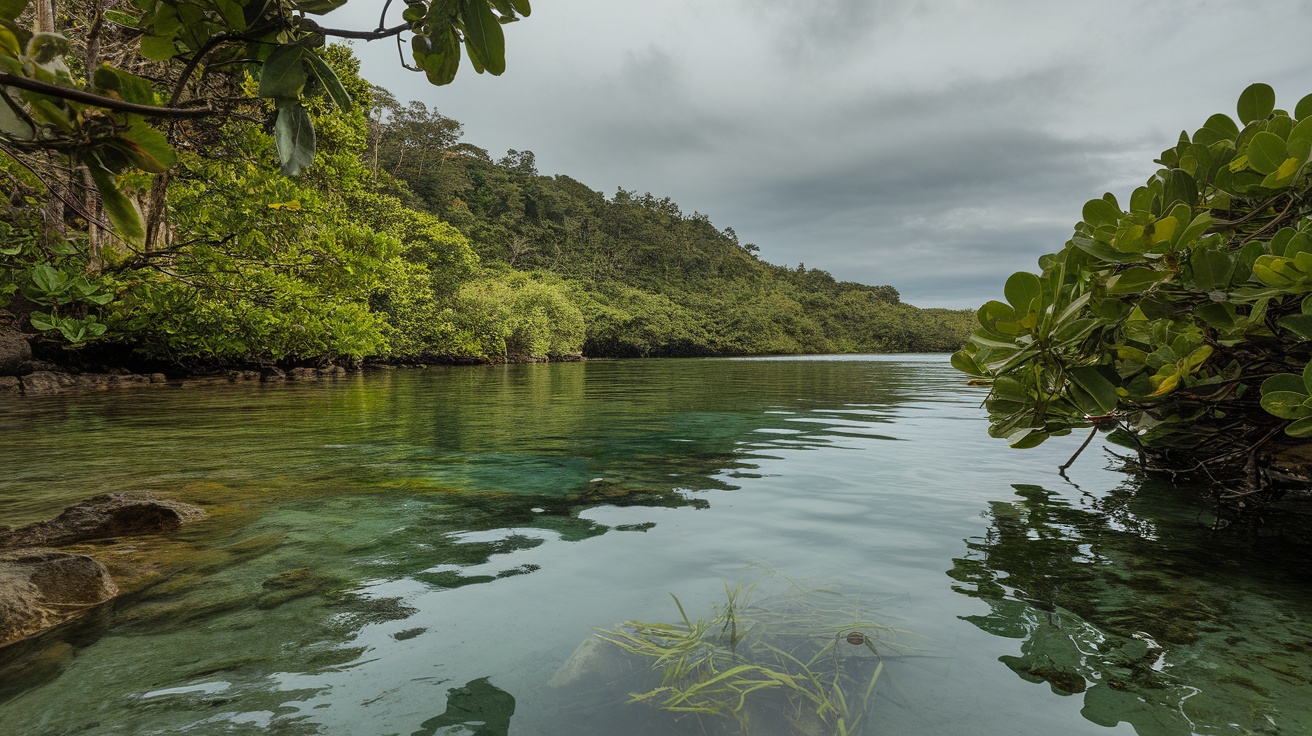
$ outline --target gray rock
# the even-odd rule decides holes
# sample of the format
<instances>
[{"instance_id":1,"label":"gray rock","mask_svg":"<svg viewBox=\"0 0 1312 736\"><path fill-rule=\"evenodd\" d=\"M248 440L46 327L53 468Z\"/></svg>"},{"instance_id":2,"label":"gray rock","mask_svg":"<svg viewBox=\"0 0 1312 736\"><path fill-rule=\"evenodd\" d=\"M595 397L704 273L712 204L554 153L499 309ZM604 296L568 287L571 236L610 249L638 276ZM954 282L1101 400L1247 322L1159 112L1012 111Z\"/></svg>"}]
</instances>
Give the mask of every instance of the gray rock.
<instances>
[{"instance_id":1,"label":"gray rock","mask_svg":"<svg viewBox=\"0 0 1312 736\"><path fill-rule=\"evenodd\" d=\"M59 393L76 384L76 379L68 374L46 371L37 371L24 376L21 379L24 394L29 396Z\"/></svg>"},{"instance_id":2,"label":"gray rock","mask_svg":"<svg viewBox=\"0 0 1312 736\"><path fill-rule=\"evenodd\" d=\"M153 373L149 375L149 382L153 384L162 384L167 383L167 378L165 374L161 373Z\"/></svg>"},{"instance_id":3,"label":"gray rock","mask_svg":"<svg viewBox=\"0 0 1312 736\"><path fill-rule=\"evenodd\" d=\"M257 381L261 380L261 375L258 371L248 370L234 370L227 373L228 379L233 382Z\"/></svg>"},{"instance_id":4,"label":"gray rock","mask_svg":"<svg viewBox=\"0 0 1312 736\"><path fill-rule=\"evenodd\" d=\"M0 553L0 647L78 616L90 609L113 598L119 592L104 566L92 558L48 549L27 549Z\"/></svg>"},{"instance_id":5,"label":"gray rock","mask_svg":"<svg viewBox=\"0 0 1312 736\"><path fill-rule=\"evenodd\" d=\"M319 375L323 377L333 377L333 378L345 376L347 372L346 369L340 366L328 366L318 370Z\"/></svg>"},{"instance_id":6,"label":"gray rock","mask_svg":"<svg viewBox=\"0 0 1312 736\"><path fill-rule=\"evenodd\" d=\"M321 375L317 369L310 367L297 367L288 372L287 377L290 380L317 380Z\"/></svg>"},{"instance_id":7,"label":"gray rock","mask_svg":"<svg viewBox=\"0 0 1312 736\"><path fill-rule=\"evenodd\" d=\"M6 330L0 330L0 375L16 376L28 370L28 363L32 357L30 345L26 337L22 333Z\"/></svg>"},{"instance_id":8,"label":"gray rock","mask_svg":"<svg viewBox=\"0 0 1312 736\"><path fill-rule=\"evenodd\" d=\"M287 374L279 368L272 367L264 369L261 380L265 382L278 382L287 380Z\"/></svg>"},{"instance_id":9,"label":"gray rock","mask_svg":"<svg viewBox=\"0 0 1312 736\"><path fill-rule=\"evenodd\" d=\"M0 527L0 549L7 548L56 546L90 540L137 534L149 534L175 530L183 524L206 515L203 509L186 503L156 497L150 494L118 492L97 496L70 507L54 519L36 523L14 530Z\"/></svg>"},{"instance_id":10,"label":"gray rock","mask_svg":"<svg viewBox=\"0 0 1312 736\"><path fill-rule=\"evenodd\" d=\"M13 395L21 395L22 389L20 378L13 376L0 376L0 396Z\"/></svg>"}]
</instances>

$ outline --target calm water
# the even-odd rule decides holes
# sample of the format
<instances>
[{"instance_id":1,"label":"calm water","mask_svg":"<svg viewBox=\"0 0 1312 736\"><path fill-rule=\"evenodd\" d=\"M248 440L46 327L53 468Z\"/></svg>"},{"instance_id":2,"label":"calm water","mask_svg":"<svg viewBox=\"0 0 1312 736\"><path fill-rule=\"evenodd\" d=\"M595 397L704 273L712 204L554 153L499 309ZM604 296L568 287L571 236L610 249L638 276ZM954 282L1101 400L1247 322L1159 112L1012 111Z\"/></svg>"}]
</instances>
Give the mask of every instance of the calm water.
<instances>
[{"instance_id":1,"label":"calm water","mask_svg":"<svg viewBox=\"0 0 1312 736\"><path fill-rule=\"evenodd\" d=\"M674 360L398 371L317 384L148 390L0 403L0 524L27 524L99 491L150 490L208 507L212 517L169 538L104 545L98 554L130 565L146 548L159 563L143 588L86 620L0 651L0 734L701 734L696 718L669 719L645 704L626 705L630 684L559 687L547 683L593 631L628 620L677 621L672 592L694 618L725 601L725 586L786 577L854 595L876 620L914 633L914 649L886 655L867 734L1312 734L1312 575L1308 515L1297 508L1263 526L1215 531L1189 490L1148 484L1107 468L1109 459L1091 447L1064 481L1055 471L1079 439L1014 452L986 435L978 390L966 387L941 355L794 360Z\"/></svg>"}]
</instances>

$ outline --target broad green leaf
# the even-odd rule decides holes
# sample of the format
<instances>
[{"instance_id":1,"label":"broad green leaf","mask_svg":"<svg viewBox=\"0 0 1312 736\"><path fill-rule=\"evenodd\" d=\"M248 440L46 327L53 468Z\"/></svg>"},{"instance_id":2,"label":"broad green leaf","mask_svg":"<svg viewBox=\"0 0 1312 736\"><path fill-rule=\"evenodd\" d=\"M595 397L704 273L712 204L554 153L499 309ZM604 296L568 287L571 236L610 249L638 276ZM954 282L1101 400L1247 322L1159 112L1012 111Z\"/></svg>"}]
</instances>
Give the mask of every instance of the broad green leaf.
<instances>
[{"instance_id":1,"label":"broad green leaf","mask_svg":"<svg viewBox=\"0 0 1312 736\"><path fill-rule=\"evenodd\" d=\"M1302 98L1297 104L1295 108L1295 117L1300 120L1310 117L1312 117L1312 93Z\"/></svg>"},{"instance_id":2,"label":"broad green leaf","mask_svg":"<svg viewBox=\"0 0 1312 736\"><path fill-rule=\"evenodd\" d=\"M1213 353L1213 348L1209 345L1203 345L1196 348L1183 360L1182 369L1187 373L1192 373L1198 369Z\"/></svg>"},{"instance_id":3,"label":"broad green leaf","mask_svg":"<svg viewBox=\"0 0 1312 736\"><path fill-rule=\"evenodd\" d=\"M133 202L119 188L112 174L96 161L86 161L87 168L96 186L111 222L118 236L128 241L139 241L145 236L141 216Z\"/></svg>"},{"instance_id":4,"label":"broad green leaf","mask_svg":"<svg viewBox=\"0 0 1312 736\"><path fill-rule=\"evenodd\" d=\"M55 317L47 313L38 311L33 311L29 317L30 322L33 328L39 331L44 331L57 329L58 321Z\"/></svg>"},{"instance_id":5,"label":"broad green leaf","mask_svg":"<svg viewBox=\"0 0 1312 736\"><path fill-rule=\"evenodd\" d=\"M964 351L958 351L951 356L950 363L957 370L963 373L974 376L980 376L984 375L973 358Z\"/></svg>"},{"instance_id":6,"label":"broad green leaf","mask_svg":"<svg viewBox=\"0 0 1312 736\"><path fill-rule=\"evenodd\" d=\"M165 135L147 124L143 118L135 116L127 132L117 138L116 143L136 167L151 173L162 173L176 164L177 160L176 153L169 144Z\"/></svg>"},{"instance_id":7,"label":"broad green leaf","mask_svg":"<svg viewBox=\"0 0 1312 736\"><path fill-rule=\"evenodd\" d=\"M31 0L0 0L0 19L11 21L17 19L27 6Z\"/></svg>"},{"instance_id":8,"label":"broad green leaf","mask_svg":"<svg viewBox=\"0 0 1312 736\"><path fill-rule=\"evenodd\" d=\"M1114 276L1107 281L1107 294L1124 294L1141 292L1156 284L1167 277L1169 273L1146 267L1132 267Z\"/></svg>"},{"instance_id":9,"label":"broad green leaf","mask_svg":"<svg viewBox=\"0 0 1312 736\"><path fill-rule=\"evenodd\" d=\"M1077 236L1071 241L1076 247L1101 261L1113 263L1139 262L1145 259L1140 253L1129 253L1118 250L1107 244L1084 236Z\"/></svg>"},{"instance_id":10,"label":"broad green leaf","mask_svg":"<svg viewBox=\"0 0 1312 736\"><path fill-rule=\"evenodd\" d=\"M526 17L531 14L530 0L510 0L511 4L519 14Z\"/></svg>"},{"instance_id":11,"label":"broad green leaf","mask_svg":"<svg viewBox=\"0 0 1312 736\"><path fill-rule=\"evenodd\" d=\"M1305 437L1312 436L1312 418L1303 418L1295 422L1285 429L1286 433L1291 436L1300 438Z\"/></svg>"},{"instance_id":12,"label":"broad green leaf","mask_svg":"<svg viewBox=\"0 0 1312 736\"><path fill-rule=\"evenodd\" d=\"M140 46L141 53L144 58L155 61L167 61L177 54L176 44L172 38L153 35L147 35L142 38Z\"/></svg>"},{"instance_id":13,"label":"broad green leaf","mask_svg":"<svg viewBox=\"0 0 1312 736\"><path fill-rule=\"evenodd\" d=\"M1312 315L1304 314L1294 314L1285 316L1279 319L1278 324L1281 328L1286 329L1305 340L1312 339Z\"/></svg>"},{"instance_id":14,"label":"broad green leaf","mask_svg":"<svg viewBox=\"0 0 1312 736\"><path fill-rule=\"evenodd\" d=\"M230 27L233 31L240 32L247 30L247 24L242 4L234 0L213 0L219 11L223 19Z\"/></svg>"},{"instance_id":15,"label":"broad green leaf","mask_svg":"<svg viewBox=\"0 0 1312 736\"><path fill-rule=\"evenodd\" d=\"M1187 247L1203 235L1215 222L1208 212L1203 212L1194 217L1190 223L1178 233L1172 243L1177 247Z\"/></svg>"},{"instance_id":16,"label":"broad green leaf","mask_svg":"<svg viewBox=\"0 0 1312 736\"><path fill-rule=\"evenodd\" d=\"M1041 281L1037 275L1026 272L1015 272L1006 282L1004 289L1004 296L1014 309L1018 315L1024 315L1031 311L1031 303L1041 295L1042 291Z\"/></svg>"},{"instance_id":17,"label":"broad green leaf","mask_svg":"<svg viewBox=\"0 0 1312 736\"><path fill-rule=\"evenodd\" d=\"M1304 394L1304 401L1307 397L1307 391L1303 381L1302 376L1290 373L1282 373L1270 376L1262 383L1260 389L1262 394L1278 392L1291 392Z\"/></svg>"},{"instance_id":18,"label":"broad green leaf","mask_svg":"<svg viewBox=\"0 0 1312 736\"><path fill-rule=\"evenodd\" d=\"M1093 367L1074 368L1068 372L1072 380L1091 396L1094 398L1101 410L1100 414L1110 414L1115 410L1119 402L1119 396L1113 383L1107 379L1099 369Z\"/></svg>"},{"instance_id":19,"label":"broad green leaf","mask_svg":"<svg viewBox=\"0 0 1312 736\"><path fill-rule=\"evenodd\" d=\"M1276 171L1287 157L1287 151L1285 141L1272 133L1263 131L1256 134L1251 141L1247 150L1248 162L1253 169L1263 174L1270 174Z\"/></svg>"},{"instance_id":20,"label":"broad green leaf","mask_svg":"<svg viewBox=\"0 0 1312 736\"><path fill-rule=\"evenodd\" d=\"M1278 167L1276 171L1265 177L1261 184L1264 188L1281 188L1288 185L1292 180L1294 175L1300 167L1301 163L1297 158L1289 158Z\"/></svg>"},{"instance_id":21,"label":"broad green leaf","mask_svg":"<svg viewBox=\"0 0 1312 736\"><path fill-rule=\"evenodd\" d=\"M1204 127L1223 133L1229 138L1233 140L1239 136L1240 130L1237 124L1228 116L1221 113L1217 113L1208 118L1204 125Z\"/></svg>"},{"instance_id":22,"label":"broad green leaf","mask_svg":"<svg viewBox=\"0 0 1312 736\"><path fill-rule=\"evenodd\" d=\"M263 64L259 80L258 93L259 97L280 98L298 98L306 82L305 66L302 60L306 50L298 46L278 46L270 54Z\"/></svg>"},{"instance_id":23,"label":"broad green leaf","mask_svg":"<svg viewBox=\"0 0 1312 736\"><path fill-rule=\"evenodd\" d=\"M312 122L305 108L298 100L286 98L277 98L277 115L274 128L274 137L280 158L282 174L289 176L296 176L313 163L316 149L316 139Z\"/></svg>"},{"instance_id":24,"label":"broad green leaf","mask_svg":"<svg viewBox=\"0 0 1312 736\"><path fill-rule=\"evenodd\" d=\"M461 15L465 31L466 43L471 55L471 60L476 62L476 68L480 65L493 75L501 75L505 70L505 48L504 33L487 0L461 0Z\"/></svg>"},{"instance_id":25,"label":"broad green leaf","mask_svg":"<svg viewBox=\"0 0 1312 736\"><path fill-rule=\"evenodd\" d=\"M1027 449L1037 446L1047 439L1049 435L1041 429L1029 428L1025 428L1007 436L1007 441L1012 448L1019 449Z\"/></svg>"},{"instance_id":26,"label":"broad green leaf","mask_svg":"<svg viewBox=\"0 0 1312 736\"><path fill-rule=\"evenodd\" d=\"M1304 119L1290 131L1287 141L1287 145L1289 156L1305 161L1312 157L1312 116Z\"/></svg>"},{"instance_id":27,"label":"broad green leaf","mask_svg":"<svg viewBox=\"0 0 1312 736\"><path fill-rule=\"evenodd\" d=\"M112 67L103 63L93 74L93 84L108 95L129 102L146 105L157 105L159 100L152 83L144 78Z\"/></svg>"},{"instance_id":28,"label":"broad green leaf","mask_svg":"<svg viewBox=\"0 0 1312 736\"><path fill-rule=\"evenodd\" d=\"M1310 361L1304 369L1302 375L1304 386L1304 392L1307 393L1312 394L1312 361Z\"/></svg>"},{"instance_id":29,"label":"broad green leaf","mask_svg":"<svg viewBox=\"0 0 1312 736\"><path fill-rule=\"evenodd\" d=\"M1121 216L1121 211L1110 202L1105 199L1100 198L1089 200L1085 205L1083 211L1083 218L1085 222L1095 227L1103 225L1115 225Z\"/></svg>"},{"instance_id":30,"label":"broad green leaf","mask_svg":"<svg viewBox=\"0 0 1312 736\"><path fill-rule=\"evenodd\" d=\"M1229 285L1231 275L1234 269L1234 262L1228 253L1207 249L1198 249L1193 254L1190 261L1195 284L1200 290L1209 292L1226 289Z\"/></svg>"},{"instance_id":31,"label":"broad green leaf","mask_svg":"<svg viewBox=\"0 0 1312 736\"><path fill-rule=\"evenodd\" d=\"M320 57L312 51L303 54L302 58L307 62L334 102L341 110L348 111L352 109L351 99L333 69Z\"/></svg>"},{"instance_id":32,"label":"broad green leaf","mask_svg":"<svg viewBox=\"0 0 1312 736\"><path fill-rule=\"evenodd\" d=\"M1269 85L1262 83L1255 83L1246 88L1241 94L1237 104L1237 111L1240 123L1246 125L1256 121L1265 119L1273 112L1276 98L1274 90Z\"/></svg>"},{"instance_id":33,"label":"broad green leaf","mask_svg":"<svg viewBox=\"0 0 1312 736\"><path fill-rule=\"evenodd\" d=\"M1261 398L1261 405L1264 410L1277 417L1288 419L1294 419L1312 416L1312 409L1308 409L1303 406L1304 401L1308 398L1307 394L1287 391L1277 391L1269 393L1264 393Z\"/></svg>"}]
</instances>

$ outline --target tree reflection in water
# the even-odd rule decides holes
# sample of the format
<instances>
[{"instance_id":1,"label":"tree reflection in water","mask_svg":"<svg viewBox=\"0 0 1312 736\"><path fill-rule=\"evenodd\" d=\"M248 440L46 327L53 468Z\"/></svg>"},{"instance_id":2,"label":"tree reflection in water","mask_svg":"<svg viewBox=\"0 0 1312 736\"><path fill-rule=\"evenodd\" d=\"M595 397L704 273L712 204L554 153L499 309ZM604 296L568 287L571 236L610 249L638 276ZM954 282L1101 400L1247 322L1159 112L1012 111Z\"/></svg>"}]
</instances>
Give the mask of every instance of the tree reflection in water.
<instances>
[{"instance_id":1,"label":"tree reflection in water","mask_svg":"<svg viewBox=\"0 0 1312 736\"><path fill-rule=\"evenodd\" d=\"M1017 500L992 502L987 513L992 525L983 536L965 540L969 552L952 562L953 589L988 603L988 614L962 617L990 634L1022 640L1019 656L1004 656L1000 660L1025 680L1047 683L1058 695L1084 695L1083 716L1100 725L1130 722L1141 735L1211 733L1277 734L1312 733L1312 573L1307 566L1312 514L1309 503L1293 503L1275 515L1222 529L1211 529L1197 509L1184 508L1193 491L1135 479L1099 499L1087 494L1077 503L1039 486L1015 485Z\"/></svg>"}]
</instances>

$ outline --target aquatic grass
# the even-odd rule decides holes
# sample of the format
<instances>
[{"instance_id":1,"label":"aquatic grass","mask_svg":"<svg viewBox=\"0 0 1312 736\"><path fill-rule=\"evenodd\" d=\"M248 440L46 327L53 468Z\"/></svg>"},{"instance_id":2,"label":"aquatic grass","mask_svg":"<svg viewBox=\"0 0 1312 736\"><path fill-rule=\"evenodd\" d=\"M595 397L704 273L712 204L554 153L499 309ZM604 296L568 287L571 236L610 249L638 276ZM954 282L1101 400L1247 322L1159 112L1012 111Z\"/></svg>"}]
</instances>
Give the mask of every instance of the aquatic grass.
<instances>
[{"instance_id":1,"label":"aquatic grass","mask_svg":"<svg viewBox=\"0 0 1312 736\"><path fill-rule=\"evenodd\" d=\"M704 730L723 718L722 725L737 724L739 734L753 734L783 719L799 734L854 736L860 733L884 665L881 648L892 651L901 647L890 639L905 632L862 618L858 599L831 589L808 589L789 579L790 591L757 601L752 600L760 580L749 585L725 586L725 604L712 606L710 616L692 619L677 596L670 594L679 612L680 624L626 621L614 629L598 631L597 636L648 664L651 670L660 674L659 684L647 691L630 693L630 702L646 703L666 711L698 716Z\"/></svg>"}]
</instances>

